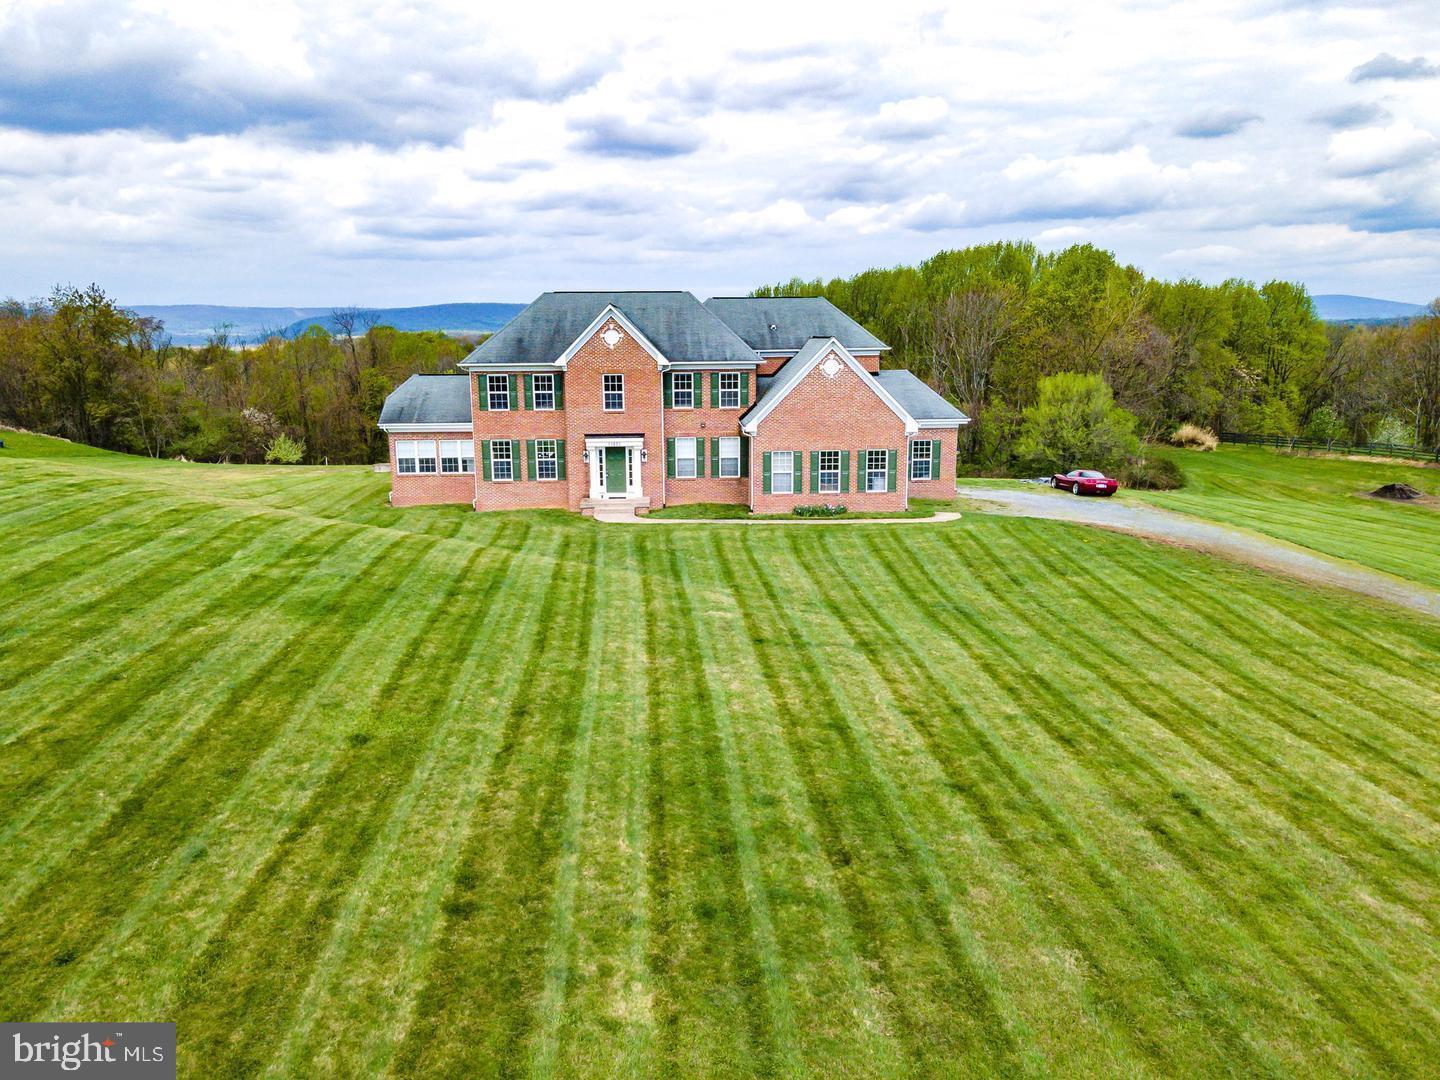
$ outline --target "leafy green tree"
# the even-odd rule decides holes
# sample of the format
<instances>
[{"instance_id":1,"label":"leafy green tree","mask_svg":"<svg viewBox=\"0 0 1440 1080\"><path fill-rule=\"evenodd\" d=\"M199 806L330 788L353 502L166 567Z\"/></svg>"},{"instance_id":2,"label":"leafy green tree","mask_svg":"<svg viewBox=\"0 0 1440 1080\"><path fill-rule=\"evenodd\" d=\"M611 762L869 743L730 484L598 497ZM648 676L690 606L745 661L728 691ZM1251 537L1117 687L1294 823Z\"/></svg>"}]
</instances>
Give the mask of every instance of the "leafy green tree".
<instances>
[{"instance_id":1,"label":"leafy green tree","mask_svg":"<svg viewBox=\"0 0 1440 1080\"><path fill-rule=\"evenodd\" d=\"M265 458L266 463L283 464L299 464L305 457L305 446L303 441L294 439L282 431L275 436L266 449Z\"/></svg>"},{"instance_id":2,"label":"leafy green tree","mask_svg":"<svg viewBox=\"0 0 1440 1080\"><path fill-rule=\"evenodd\" d=\"M1328 443L1344 440L1345 436L1345 424L1333 405L1325 403L1313 411L1305 426L1304 433L1307 438Z\"/></svg>"},{"instance_id":3,"label":"leafy green tree","mask_svg":"<svg viewBox=\"0 0 1440 1080\"><path fill-rule=\"evenodd\" d=\"M1136 417L1116 404L1110 388L1100 375L1064 372L1041 379L1038 385L1036 402L1024 410L1017 447L1018 457L1048 470L1063 471L1076 467L1111 468L1139 449L1135 433Z\"/></svg>"}]
</instances>

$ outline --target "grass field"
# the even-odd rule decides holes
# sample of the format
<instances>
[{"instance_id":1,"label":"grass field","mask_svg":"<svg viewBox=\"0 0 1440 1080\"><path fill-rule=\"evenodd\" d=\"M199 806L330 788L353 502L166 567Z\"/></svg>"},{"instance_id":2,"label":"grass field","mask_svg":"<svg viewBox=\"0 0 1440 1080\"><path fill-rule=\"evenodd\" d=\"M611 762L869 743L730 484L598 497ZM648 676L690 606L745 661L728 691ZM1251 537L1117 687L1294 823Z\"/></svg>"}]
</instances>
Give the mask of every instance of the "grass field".
<instances>
[{"instance_id":1,"label":"grass field","mask_svg":"<svg viewBox=\"0 0 1440 1080\"><path fill-rule=\"evenodd\" d=\"M1153 503L1261 532L1334 556L1350 560L1440 589L1440 508L1432 505L1402 504L1363 497L1387 482L1404 482L1432 496L1440 494L1440 468L1315 456L1298 456L1256 447L1227 445L1214 452L1164 451L1185 470L1186 487L1174 492L1134 493Z\"/></svg>"},{"instance_id":2,"label":"grass field","mask_svg":"<svg viewBox=\"0 0 1440 1080\"><path fill-rule=\"evenodd\" d=\"M490 1076L1433 1075L1440 1053L1440 691L1440 624L1162 546L1063 524L969 514L955 524L755 529L718 525L606 527L561 514L385 508L385 478L365 470L204 466L140 461L7 433L0 488L0 1017L177 1021L184 1075Z\"/></svg>"}]
</instances>

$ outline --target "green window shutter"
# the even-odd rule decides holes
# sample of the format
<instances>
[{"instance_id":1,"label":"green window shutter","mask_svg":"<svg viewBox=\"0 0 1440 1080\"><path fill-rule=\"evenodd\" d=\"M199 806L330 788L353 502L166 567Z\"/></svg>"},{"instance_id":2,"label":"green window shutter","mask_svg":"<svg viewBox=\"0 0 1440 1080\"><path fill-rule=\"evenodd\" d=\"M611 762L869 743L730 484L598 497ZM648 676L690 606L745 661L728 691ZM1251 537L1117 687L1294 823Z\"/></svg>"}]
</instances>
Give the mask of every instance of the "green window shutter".
<instances>
[{"instance_id":1,"label":"green window shutter","mask_svg":"<svg viewBox=\"0 0 1440 1080\"><path fill-rule=\"evenodd\" d=\"M850 451L846 450L840 452L840 489L841 493L848 493L850 489Z\"/></svg>"},{"instance_id":2,"label":"green window shutter","mask_svg":"<svg viewBox=\"0 0 1440 1080\"><path fill-rule=\"evenodd\" d=\"M509 407L513 410L518 410L519 405L518 394L518 379L516 374L512 373L508 375L508 397Z\"/></svg>"},{"instance_id":3,"label":"green window shutter","mask_svg":"<svg viewBox=\"0 0 1440 1080\"><path fill-rule=\"evenodd\" d=\"M767 495L772 493L772 459L771 452L762 452L762 492Z\"/></svg>"},{"instance_id":4,"label":"green window shutter","mask_svg":"<svg viewBox=\"0 0 1440 1080\"><path fill-rule=\"evenodd\" d=\"M811 494L818 494L819 490L819 451L810 451L810 483L809 490Z\"/></svg>"},{"instance_id":5,"label":"green window shutter","mask_svg":"<svg viewBox=\"0 0 1440 1080\"><path fill-rule=\"evenodd\" d=\"M488 411L488 376L481 374L475 377L476 388L476 398L478 411Z\"/></svg>"},{"instance_id":6,"label":"green window shutter","mask_svg":"<svg viewBox=\"0 0 1440 1080\"><path fill-rule=\"evenodd\" d=\"M532 480L537 479L536 451L536 441L530 438L526 443L527 471L527 479Z\"/></svg>"},{"instance_id":7,"label":"green window shutter","mask_svg":"<svg viewBox=\"0 0 1440 1080\"><path fill-rule=\"evenodd\" d=\"M887 492L893 492L897 490L897 471L896 467L897 459L897 452L893 449L887 450L887 464L888 468L887 479Z\"/></svg>"},{"instance_id":8,"label":"green window shutter","mask_svg":"<svg viewBox=\"0 0 1440 1080\"><path fill-rule=\"evenodd\" d=\"M803 454L798 451L791 452L793 473L792 482L792 493L797 495L803 493Z\"/></svg>"},{"instance_id":9,"label":"green window shutter","mask_svg":"<svg viewBox=\"0 0 1440 1080\"><path fill-rule=\"evenodd\" d=\"M483 479L488 482L492 480L491 447L491 440L483 440L482 445L483 473Z\"/></svg>"},{"instance_id":10,"label":"green window shutter","mask_svg":"<svg viewBox=\"0 0 1440 1080\"><path fill-rule=\"evenodd\" d=\"M711 469L710 473L712 477L719 477L721 472L720 463L720 440L718 437L710 439Z\"/></svg>"},{"instance_id":11,"label":"green window shutter","mask_svg":"<svg viewBox=\"0 0 1440 1080\"><path fill-rule=\"evenodd\" d=\"M662 374L663 402L663 407L669 409L673 407L673 385L672 372L667 371Z\"/></svg>"},{"instance_id":12,"label":"green window shutter","mask_svg":"<svg viewBox=\"0 0 1440 1080\"><path fill-rule=\"evenodd\" d=\"M534 402L533 375L528 373L523 376L524 380L524 391L525 409L532 412L534 408Z\"/></svg>"},{"instance_id":13,"label":"green window shutter","mask_svg":"<svg viewBox=\"0 0 1440 1080\"><path fill-rule=\"evenodd\" d=\"M742 408L748 406L750 398L749 392L749 388L751 376L751 372L742 372L740 382L740 404Z\"/></svg>"},{"instance_id":14,"label":"green window shutter","mask_svg":"<svg viewBox=\"0 0 1440 1080\"><path fill-rule=\"evenodd\" d=\"M742 435L740 439L740 476L747 479L749 475L750 445L750 440Z\"/></svg>"},{"instance_id":15,"label":"green window shutter","mask_svg":"<svg viewBox=\"0 0 1440 1080\"><path fill-rule=\"evenodd\" d=\"M676 474L676 442L675 438L666 438L667 478L675 478Z\"/></svg>"},{"instance_id":16,"label":"green window shutter","mask_svg":"<svg viewBox=\"0 0 1440 1080\"><path fill-rule=\"evenodd\" d=\"M566 480L566 444L564 439L557 439L556 451L557 479L562 480Z\"/></svg>"},{"instance_id":17,"label":"green window shutter","mask_svg":"<svg viewBox=\"0 0 1440 1080\"><path fill-rule=\"evenodd\" d=\"M939 439L932 441L932 451L931 480L943 479L943 473L941 469L942 452L942 443Z\"/></svg>"},{"instance_id":18,"label":"green window shutter","mask_svg":"<svg viewBox=\"0 0 1440 1080\"><path fill-rule=\"evenodd\" d=\"M564 408L564 395L563 391L564 383L564 375L557 372L554 376L553 382L554 390L554 406L556 410L560 410Z\"/></svg>"},{"instance_id":19,"label":"green window shutter","mask_svg":"<svg viewBox=\"0 0 1440 1080\"><path fill-rule=\"evenodd\" d=\"M719 408L719 398L720 380L718 372L710 372L710 408Z\"/></svg>"},{"instance_id":20,"label":"green window shutter","mask_svg":"<svg viewBox=\"0 0 1440 1080\"><path fill-rule=\"evenodd\" d=\"M696 443L696 463L695 472L696 478L703 478L706 474L706 440L703 438L697 438Z\"/></svg>"}]
</instances>

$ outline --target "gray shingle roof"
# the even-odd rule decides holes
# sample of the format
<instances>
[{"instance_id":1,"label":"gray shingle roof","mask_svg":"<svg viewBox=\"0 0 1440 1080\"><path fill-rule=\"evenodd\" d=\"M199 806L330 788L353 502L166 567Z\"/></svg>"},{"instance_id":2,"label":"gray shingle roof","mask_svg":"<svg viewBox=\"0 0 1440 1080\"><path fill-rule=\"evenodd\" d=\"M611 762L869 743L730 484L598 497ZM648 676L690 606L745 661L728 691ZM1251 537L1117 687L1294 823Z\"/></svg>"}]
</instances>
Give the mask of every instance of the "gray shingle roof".
<instances>
[{"instance_id":1,"label":"gray shingle roof","mask_svg":"<svg viewBox=\"0 0 1440 1080\"><path fill-rule=\"evenodd\" d=\"M823 297L713 297L704 304L759 353L799 351L811 337L834 337L851 352L870 353L889 348L862 326Z\"/></svg>"},{"instance_id":2,"label":"gray shingle roof","mask_svg":"<svg viewBox=\"0 0 1440 1080\"><path fill-rule=\"evenodd\" d=\"M968 417L907 369L885 369L877 373L876 377L884 389L917 421L954 421L958 423L968 423Z\"/></svg>"},{"instance_id":3,"label":"gray shingle roof","mask_svg":"<svg viewBox=\"0 0 1440 1080\"><path fill-rule=\"evenodd\" d=\"M618 291L614 292L546 292L467 356L462 365L523 365L553 363L609 304L616 306L669 361L755 364L759 358L740 337L689 293L682 291Z\"/></svg>"},{"instance_id":4,"label":"gray shingle roof","mask_svg":"<svg viewBox=\"0 0 1440 1080\"><path fill-rule=\"evenodd\" d=\"M457 375L433 375L417 374L411 376L388 396L383 405L379 421L380 426L408 424L453 424L468 426L472 420L470 402L469 377Z\"/></svg>"}]
</instances>

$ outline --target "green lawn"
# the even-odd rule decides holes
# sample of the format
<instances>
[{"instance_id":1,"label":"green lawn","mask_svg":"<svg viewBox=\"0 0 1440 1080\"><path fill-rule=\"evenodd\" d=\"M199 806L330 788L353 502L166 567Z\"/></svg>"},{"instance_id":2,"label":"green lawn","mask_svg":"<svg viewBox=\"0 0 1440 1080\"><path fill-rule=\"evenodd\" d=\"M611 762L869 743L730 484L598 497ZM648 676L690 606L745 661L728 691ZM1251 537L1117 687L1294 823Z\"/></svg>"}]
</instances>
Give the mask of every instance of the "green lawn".
<instances>
[{"instance_id":1,"label":"green lawn","mask_svg":"<svg viewBox=\"0 0 1440 1080\"><path fill-rule=\"evenodd\" d=\"M952 524L816 529L603 526L565 514L386 508L386 477L364 469L230 467L144 462L5 433L0 486L0 1017L175 1020L183 1075L748 1076L1431 1075L1440 1056L1440 683L1440 623L1159 545L1057 523L969 514Z\"/></svg>"},{"instance_id":2,"label":"green lawn","mask_svg":"<svg viewBox=\"0 0 1440 1080\"><path fill-rule=\"evenodd\" d=\"M1386 483L1403 482L1430 495L1440 495L1440 468L1315 456L1298 456L1261 448L1226 445L1214 452L1168 450L1163 452L1181 465L1187 479L1183 490L1133 494L1156 504L1267 534L1334 556L1347 559L1440 589L1440 507L1379 501L1363 496Z\"/></svg>"}]
</instances>

